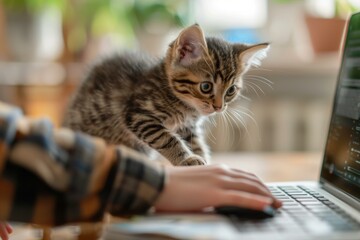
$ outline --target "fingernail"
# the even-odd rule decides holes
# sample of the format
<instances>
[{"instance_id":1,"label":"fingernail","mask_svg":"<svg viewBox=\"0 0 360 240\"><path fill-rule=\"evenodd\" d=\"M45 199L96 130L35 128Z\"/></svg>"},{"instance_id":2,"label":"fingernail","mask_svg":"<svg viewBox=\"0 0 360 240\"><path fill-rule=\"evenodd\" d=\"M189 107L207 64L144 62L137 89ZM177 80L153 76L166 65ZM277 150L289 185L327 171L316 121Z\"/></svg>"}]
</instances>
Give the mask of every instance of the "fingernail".
<instances>
[{"instance_id":1,"label":"fingernail","mask_svg":"<svg viewBox=\"0 0 360 240\"><path fill-rule=\"evenodd\" d=\"M274 208L268 205L269 206L266 206L263 210L263 212L265 212L270 215L275 215L275 211L276 212Z\"/></svg>"}]
</instances>

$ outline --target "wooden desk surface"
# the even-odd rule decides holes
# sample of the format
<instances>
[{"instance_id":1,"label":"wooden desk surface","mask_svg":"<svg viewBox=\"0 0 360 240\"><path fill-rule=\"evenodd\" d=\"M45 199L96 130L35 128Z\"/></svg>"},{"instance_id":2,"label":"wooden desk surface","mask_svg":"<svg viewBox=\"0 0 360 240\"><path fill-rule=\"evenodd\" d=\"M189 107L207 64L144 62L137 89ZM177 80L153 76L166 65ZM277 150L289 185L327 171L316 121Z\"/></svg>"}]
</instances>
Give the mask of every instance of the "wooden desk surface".
<instances>
[{"instance_id":1,"label":"wooden desk surface","mask_svg":"<svg viewBox=\"0 0 360 240\"><path fill-rule=\"evenodd\" d=\"M285 181L314 181L318 179L322 157L321 153L315 152L305 153L300 152L296 153L218 153L213 155L212 164L221 163L253 173L266 182ZM80 240L84 239L89 240L95 239L94 229L100 229L94 224L87 224L81 227L81 233L80 236L74 235L74 230L68 227L62 228L55 231L51 234L54 237L50 238L50 233L48 230L42 240L76 240ZM12 235L11 240L30 240L39 239L39 231L35 232L26 227L17 227Z\"/></svg>"},{"instance_id":2,"label":"wooden desk surface","mask_svg":"<svg viewBox=\"0 0 360 240\"><path fill-rule=\"evenodd\" d=\"M288 153L276 152L274 153L222 153L214 154L212 163L223 163L232 167L238 168L255 174L265 182L286 181L314 181L318 180L322 159L322 153L318 152L296 152Z\"/></svg>"}]
</instances>

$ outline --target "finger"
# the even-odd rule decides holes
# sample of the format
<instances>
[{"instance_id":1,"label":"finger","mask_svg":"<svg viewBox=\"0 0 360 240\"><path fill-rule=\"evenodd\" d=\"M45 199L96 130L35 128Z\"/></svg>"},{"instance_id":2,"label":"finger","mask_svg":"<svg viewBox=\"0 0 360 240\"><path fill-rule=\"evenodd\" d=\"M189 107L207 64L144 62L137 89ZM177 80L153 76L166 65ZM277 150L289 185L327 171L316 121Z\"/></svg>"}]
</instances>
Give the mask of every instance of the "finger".
<instances>
[{"instance_id":1,"label":"finger","mask_svg":"<svg viewBox=\"0 0 360 240\"><path fill-rule=\"evenodd\" d=\"M273 207L278 208L282 207L283 204L281 200L280 200L275 197L273 197L274 201L273 206L272 204Z\"/></svg>"},{"instance_id":2,"label":"finger","mask_svg":"<svg viewBox=\"0 0 360 240\"><path fill-rule=\"evenodd\" d=\"M2 223L0 223L0 236L2 240L8 240L8 235L5 225Z\"/></svg>"},{"instance_id":3,"label":"finger","mask_svg":"<svg viewBox=\"0 0 360 240\"><path fill-rule=\"evenodd\" d=\"M229 176L236 178L244 178L253 181L255 181L264 186L265 186L263 182L255 175L251 173L238 169L235 168L231 168L226 165L215 165L215 171L219 172L221 174Z\"/></svg>"},{"instance_id":4,"label":"finger","mask_svg":"<svg viewBox=\"0 0 360 240\"><path fill-rule=\"evenodd\" d=\"M246 179L250 181L255 182L263 187L264 190L272 197L275 204L274 207L279 208L277 207L281 206L281 202L275 198L267 187L257 176L251 173L238 169L234 168L230 168L230 167L224 164L215 164L210 166L213 170L215 174L218 174L232 177L238 179Z\"/></svg>"},{"instance_id":5,"label":"finger","mask_svg":"<svg viewBox=\"0 0 360 240\"><path fill-rule=\"evenodd\" d=\"M13 229L10 224L6 223L5 226L6 229L9 234L13 232Z\"/></svg>"},{"instance_id":6,"label":"finger","mask_svg":"<svg viewBox=\"0 0 360 240\"><path fill-rule=\"evenodd\" d=\"M239 190L256 194L265 196L271 198L272 198L273 201L272 206L275 208L279 208L282 206L282 202L272 195L270 191L264 186L257 183L258 182L251 181L244 179L236 179L232 178L228 180L225 180L225 188Z\"/></svg>"},{"instance_id":7,"label":"finger","mask_svg":"<svg viewBox=\"0 0 360 240\"><path fill-rule=\"evenodd\" d=\"M272 204L273 201L272 198L262 196L246 192L236 191L227 190L222 193L222 197L220 201L216 206L236 206L258 210L262 210Z\"/></svg>"},{"instance_id":8,"label":"finger","mask_svg":"<svg viewBox=\"0 0 360 240\"><path fill-rule=\"evenodd\" d=\"M268 192L266 188L262 185L261 185L254 181L246 179L228 178L230 177L226 178L223 178L223 187L227 189L239 190L241 191L248 192L260 195L263 195L267 197L273 197L270 192Z\"/></svg>"},{"instance_id":9,"label":"finger","mask_svg":"<svg viewBox=\"0 0 360 240\"><path fill-rule=\"evenodd\" d=\"M246 172L242 170L231 168L230 171L231 176L235 177L236 178L243 178L254 181L262 185L270 192L266 186L261 179L254 174L247 172Z\"/></svg>"},{"instance_id":10,"label":"finger","mask_svg":"<svg viewBox=\"0 0 360 240\"><path fill-rule=\"evenodd\" d=\"M229 169L234 172L232 175L232 177L237 178L242 178L250 180L255 182L263 187L268 194L268 195L272 197L273 201L272 207L279 208L282 206L282 202L279 200L274 196L273 196L271 192L268 188L256 175L243 171L239 169Z\"/></svg>"}]
</instances>

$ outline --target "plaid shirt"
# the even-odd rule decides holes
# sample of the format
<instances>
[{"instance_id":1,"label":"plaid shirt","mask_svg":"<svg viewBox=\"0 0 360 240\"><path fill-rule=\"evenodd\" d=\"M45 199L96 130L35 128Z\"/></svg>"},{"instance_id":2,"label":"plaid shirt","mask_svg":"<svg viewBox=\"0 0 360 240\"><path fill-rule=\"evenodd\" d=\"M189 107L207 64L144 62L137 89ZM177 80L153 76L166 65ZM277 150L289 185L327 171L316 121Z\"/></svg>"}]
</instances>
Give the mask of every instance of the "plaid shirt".
<instances>
[{"instance_id":1,"label":"plaid shirt","mask_svg":"<svg viewBox=\"0 0 360 240\"><path fill-rule=\"evenodd\" d=\"M91 137L82 133L63 128L55 130L50 121L45 119L33 120L24 117L19 109L0 103L0 220L27 222L48 225L57 225L71 222L92 221L100 221L105 211L114 215L146 213L162 191L164 183L164 172L161 167L148 162L144 156L124 147L107 146L102 139Z\"/></svg>"}]
</instances>

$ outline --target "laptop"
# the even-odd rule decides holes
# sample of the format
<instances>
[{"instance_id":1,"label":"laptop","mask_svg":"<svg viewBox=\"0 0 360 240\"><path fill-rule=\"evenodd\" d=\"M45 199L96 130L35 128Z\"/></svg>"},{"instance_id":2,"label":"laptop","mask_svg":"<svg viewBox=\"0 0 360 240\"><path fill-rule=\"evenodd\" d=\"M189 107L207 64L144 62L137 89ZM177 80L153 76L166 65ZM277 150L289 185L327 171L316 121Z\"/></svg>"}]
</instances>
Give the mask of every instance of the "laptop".
<instances>
[{"instance_id":1,"label":"laptop","mask_svg":"<svg viewBox=\"0 0 360 240\"><path fill-rule=\"evenodd\" d=\"M275 196L283 201L283 206L274 217L260 220L252 220L241 218L235 215L229 215L225 217L214 215L168 215L147 217L124 224L111 224L105 231L104 239L115 239L120 236L131 239L135 236L139 239L157 239L161 236L179 239L267 239L271 240L278 239L323 239L360 240L360 13L356 13L349 19L344 45L342 62L338 79L329 129L323 157L319 182L285 182L268 184L270 190Z\"/></svg>"}]
</instances>

